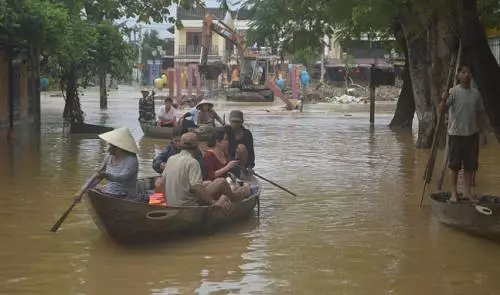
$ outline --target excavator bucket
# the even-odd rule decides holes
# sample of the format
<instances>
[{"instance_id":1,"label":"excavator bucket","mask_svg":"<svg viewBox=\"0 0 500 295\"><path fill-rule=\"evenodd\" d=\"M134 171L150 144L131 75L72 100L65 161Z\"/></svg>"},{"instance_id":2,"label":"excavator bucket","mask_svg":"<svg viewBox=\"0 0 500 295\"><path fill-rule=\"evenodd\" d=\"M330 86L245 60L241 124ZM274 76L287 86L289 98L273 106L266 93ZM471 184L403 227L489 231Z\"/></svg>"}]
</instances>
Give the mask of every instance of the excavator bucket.
<instances>
[{"instance_id":1,"label":"excavator bucket","mask_svg":"<svg viewBox=\"0 0 500 295\"><path fill-rule=\"evenodd\" d=\"M201 65L199 66L199 70L200 74L204 76L207 80L217 80L217 79L222 72L227 68L224 64L220 63L215 63L213 64Z\"/></svg>"}]
</instances>

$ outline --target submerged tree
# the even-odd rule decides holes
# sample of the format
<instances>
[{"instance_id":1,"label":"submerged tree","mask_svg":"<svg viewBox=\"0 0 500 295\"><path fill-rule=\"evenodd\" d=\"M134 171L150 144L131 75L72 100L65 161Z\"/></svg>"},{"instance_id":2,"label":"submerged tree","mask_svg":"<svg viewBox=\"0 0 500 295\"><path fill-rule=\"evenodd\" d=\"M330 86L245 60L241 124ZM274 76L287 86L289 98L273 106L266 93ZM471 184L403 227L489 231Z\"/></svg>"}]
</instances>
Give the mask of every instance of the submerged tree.
<instances>
[{"instance_id":1,"label":"submerged tree","mask_svg":"<svg viewBox=\"0 0 500 295\"><path fill-rule=\"evenodd\" d=\"M387 33L396 37L405 56L406 64L403 88L401 92L392 126L408 127L413 118L413 106L418 118L418 132L417 147L427 148L431 145L437 119L436 108L444 88L451 57L457 53L459 41L463 44L463 61L472 65L478 87L485 98L484 100L491 124L495 128L496 136L500 137L500 85L493 80L500 74L500 69L489 47L481 19L491 25L495 20L493 14L498 13L500 2L491 0L461 0L457 1L447 0L430 2L426 1L389 0L345 1L336 0L322 1L306 4L302 1L290 0L277 17L268 16L257 16L252 26L253 31L266 30L286 30L286 34L300 39L306 33L308 42L294 42L299 46L309 46L324 36L333 33L340 38L355 38L370 32ZM264 12L274 8L276 0L258 0L259 7L254 9ZM297 28L294 24L304 24Z\"/></svg>"}]
</instances>

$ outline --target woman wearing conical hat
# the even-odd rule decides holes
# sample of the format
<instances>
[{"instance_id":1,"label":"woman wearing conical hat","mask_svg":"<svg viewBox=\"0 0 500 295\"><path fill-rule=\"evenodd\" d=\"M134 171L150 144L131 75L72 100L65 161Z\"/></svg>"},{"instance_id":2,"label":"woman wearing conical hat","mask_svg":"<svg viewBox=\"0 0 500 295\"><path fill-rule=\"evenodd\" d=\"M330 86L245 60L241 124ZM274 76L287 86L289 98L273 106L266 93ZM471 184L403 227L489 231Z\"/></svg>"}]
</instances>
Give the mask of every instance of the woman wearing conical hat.
<instances>
[{"instance_id":1,"label":"woman wearing conical hat","mask_svg":"<svg viewBox=\"0 0 500 295\"><path fill-rule=\"evenodd\" d=\"M103 192L121 198L135 198L137 195L137 189L136 185L139 165L138 163L137 154L139 151L135 141L128 128L123 127L106 133L101 134L98 136L109 144L108 150L109 154L104 161L104 169L101 173L101 178L107 180L108 182L102 189Z\"/></svg>"},{"instance_id":2,"label":"woman wearing conical hat","mask_svg":"<svg viewBox=\"0 0 500 295\"><path fill-rule=\"evenodd\" d=\"M222 125L224 126L226 124L223 121L213 109L214 105L210 101L206 100L201 100L196 107L196 109L200 111L199 112L197 116L197 124L198 126L203 125L211 125L215 127L215 121L217 121Z\"/></svg>"}]
</instances>

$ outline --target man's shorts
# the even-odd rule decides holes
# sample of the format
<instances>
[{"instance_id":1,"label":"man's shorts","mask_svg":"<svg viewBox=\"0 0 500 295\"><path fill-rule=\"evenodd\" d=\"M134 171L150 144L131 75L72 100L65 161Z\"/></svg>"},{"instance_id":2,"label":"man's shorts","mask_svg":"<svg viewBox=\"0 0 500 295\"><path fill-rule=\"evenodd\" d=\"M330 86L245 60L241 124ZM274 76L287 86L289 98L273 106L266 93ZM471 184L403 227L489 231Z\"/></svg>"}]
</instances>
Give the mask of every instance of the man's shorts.
<instances>
[{"instance_id":1,"label":"man's shorts","mask_svg":"<svg viewBox=\"0 0 500 295\"><path fill-rule=\"evenodd\" d=\"M478 161L479 139L479 134L475 132L475 134L467 136L449 135L449 162L448 166L451 170L458 171L462 169L462 166L465 171L474 171L478 169Z\"/></svg>"}]
</instances>

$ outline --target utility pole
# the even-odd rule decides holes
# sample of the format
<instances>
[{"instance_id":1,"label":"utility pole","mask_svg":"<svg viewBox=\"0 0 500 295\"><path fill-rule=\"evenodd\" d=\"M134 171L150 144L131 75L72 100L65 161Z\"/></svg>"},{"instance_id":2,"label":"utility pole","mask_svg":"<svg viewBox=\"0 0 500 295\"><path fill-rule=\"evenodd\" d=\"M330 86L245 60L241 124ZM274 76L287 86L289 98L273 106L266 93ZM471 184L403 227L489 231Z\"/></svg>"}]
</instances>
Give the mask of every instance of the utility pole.
<instances>
[{"instance_id":1,"label":"utility pole","mask_svg":"<svg viewBox=\"0 0 500 295\"><path fill-rule=\"evenodd\" d=\"M138 35L139 35L137 40L138 52L138 59L137 64L142 66L138 69L137 70L137 80L138 86L141 86L142 74L144 65L142 63L142 47L143 43L142 32L142 25L138 24L140 25L136 26L136 33L138 30Z\"/></svg>"}]
</instances>

